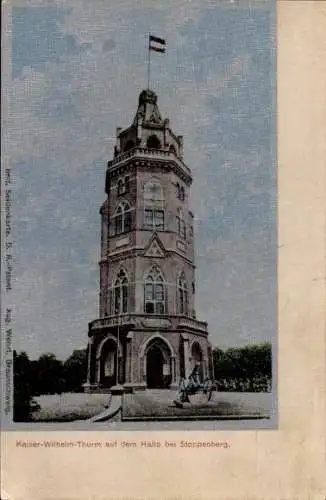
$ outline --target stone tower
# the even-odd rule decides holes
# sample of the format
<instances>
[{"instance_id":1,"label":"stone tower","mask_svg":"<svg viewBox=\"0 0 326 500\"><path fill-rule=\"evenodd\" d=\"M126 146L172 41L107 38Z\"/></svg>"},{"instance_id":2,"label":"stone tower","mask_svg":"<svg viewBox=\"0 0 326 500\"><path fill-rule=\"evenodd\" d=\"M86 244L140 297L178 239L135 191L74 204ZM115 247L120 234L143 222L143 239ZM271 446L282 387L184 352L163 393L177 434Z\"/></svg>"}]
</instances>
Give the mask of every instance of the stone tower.
<instances>
[{"instance_id":1,"label":"stone tower","mask_svg":"<svg viewBox=\"0 0 326 500\"><path fill-rule=\"evenodd\" d=\"M120 384L131 389L154 388L176 388L181 377L187 376L195 363L200 363L201 377L212 376L212 361L206 322L197 321L195 310L195 280L193 215L188 206L189 192L192 181L191 171L183 161L183 136L176 136L170 128L168 119L163 120L157 105L157 95L151 90L145 90L140 93L137 112L131 125L123 130L118 127L113 159L107 165L105 189L107 197L101 208L101 242L99 318L89 323L88 366L87 384L88 390Z\"/></svg>"}]
</instances>

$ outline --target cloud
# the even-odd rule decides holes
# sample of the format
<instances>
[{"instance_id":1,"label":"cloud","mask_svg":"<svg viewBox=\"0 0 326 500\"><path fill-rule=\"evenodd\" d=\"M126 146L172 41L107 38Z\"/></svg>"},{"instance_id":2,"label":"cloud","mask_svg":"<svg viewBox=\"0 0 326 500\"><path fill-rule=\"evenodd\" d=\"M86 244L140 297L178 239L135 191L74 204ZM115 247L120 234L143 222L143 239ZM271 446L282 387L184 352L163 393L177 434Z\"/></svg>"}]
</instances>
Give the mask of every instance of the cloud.
<instances>
[{"instance_id":1,"label":"cloud","mask_svg":"<svg viewBox=\"0 0 326 500\"><path fill-rule=\"evenodd\" d=\"M102 47L103 52L107 52L112 50L114 49L116 45L113 39L107 39L103 42Z\"/></svg>"},{"instance_id":2,"label":"cloud","mask_svg":"<svg viewBox=\"0 0 326 500\"><path fill-rule=\"evenodd\" d=\"M83 43L79 44L77 40L73 35L61 33L59 26L68 10L58 9L54 7L42 8L33 7L35 8L18 7L14 6L12 10L12 51L14 55L12 68L13 78L19 76L24 67L29 66L37 71L41 71L47 62L51 61L55 62L69 54L79 54L88 49L90 45Z\"/></svg>"}]
</instances>

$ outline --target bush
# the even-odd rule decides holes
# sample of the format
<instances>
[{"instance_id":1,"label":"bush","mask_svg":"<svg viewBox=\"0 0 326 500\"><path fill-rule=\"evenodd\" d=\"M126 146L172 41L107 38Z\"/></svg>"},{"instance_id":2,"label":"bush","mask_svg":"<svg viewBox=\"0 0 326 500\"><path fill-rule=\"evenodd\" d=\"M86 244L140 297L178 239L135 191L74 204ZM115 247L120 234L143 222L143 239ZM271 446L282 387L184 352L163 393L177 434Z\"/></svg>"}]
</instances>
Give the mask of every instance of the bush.
<instances>
[{"instance_id":1,"label":"bush","mask_svg":"<svg viewBox=\"0 0 326 500\"><path fill-rule=\"evenodd\" d=\"M214 372L218 390L223 391L246 392L270 392L271 388L272 367L271 364L271 345L267 343L252 345L241 348L230 348L224 351L216 347L213 351Z\"/></svg>"}]
</instances>

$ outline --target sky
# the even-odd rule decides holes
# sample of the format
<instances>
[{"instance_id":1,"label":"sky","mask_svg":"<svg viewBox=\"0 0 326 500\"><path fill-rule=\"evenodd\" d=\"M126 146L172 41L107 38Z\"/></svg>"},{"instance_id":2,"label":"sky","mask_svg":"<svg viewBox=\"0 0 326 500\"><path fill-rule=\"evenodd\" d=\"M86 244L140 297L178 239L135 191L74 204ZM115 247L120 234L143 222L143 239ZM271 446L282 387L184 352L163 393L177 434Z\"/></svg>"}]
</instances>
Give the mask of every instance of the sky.
<instances>
[{"instance_id":1,"label":"sky","mask_svg":"<svg viewBox=\"0 0 326 500\"><path fill-rule=\"evenodd\" d=\"M116 126L127 127L135 114L140 91L147 86L146 37L149 31L167 40L166 55L152 54L152 86L157 94L161 115L169 117L172 130L184 136L184 158L194 175L190 205L195 214L195 229L197 280L196 309L198 318L208 322L212 345L224 348L275 339L276 332L276 193L275 102L275 25L274 2L261 0L256 2L221 0L152 2L145 0L101 1L29 0L12 8L12 86L9 92L9 119L6 130L13 179L13 227L15 239L14 314L14 346L18 351L25 350L33 360L45 352L52 352L60 359L66 359L74 349L86 347L88 323L98 316L100 228L99 209L105 198L104 188L106 163L112 157Z\"/></svg>"}]
</instances>

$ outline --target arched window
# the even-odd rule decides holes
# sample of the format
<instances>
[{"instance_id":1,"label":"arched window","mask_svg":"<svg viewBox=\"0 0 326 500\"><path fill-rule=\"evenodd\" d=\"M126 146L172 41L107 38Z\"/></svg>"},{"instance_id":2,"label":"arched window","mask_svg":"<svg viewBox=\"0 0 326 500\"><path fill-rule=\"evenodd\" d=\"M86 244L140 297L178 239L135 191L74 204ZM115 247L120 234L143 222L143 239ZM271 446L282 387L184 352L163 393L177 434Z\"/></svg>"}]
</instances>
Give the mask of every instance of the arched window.
<instances>
[{"instance_id":1,"label":"arched window","mask_svg":"<svg viewBox=\"0 0 326 500\"><path fill-rule=\"evenodd\" d=\"M164 231L164 198L163 191L162 187L159 182L150 181L144 185L144 228L147 229L157 231Z\"/></svg>"},{"instance_id":2,"label":"arched window","mask_svg":"<svg viewBox=\"0 0 326 500\"><path fill-rule=\"evenodd\" d=\"M176 149L174 145L170 145L169 150L170 152L176 154Z\"/></svg>"},{"instance_id":3,"label":"arched window","mask_svg":"<svg viewBox=\"0 0 326 500\"><path fill-rule=\"evenodd\" d=\"M165 287L163 278L161 273L159 269L155 266L153 266L150 271L150 272L145 275L144 284L144 309L145 313L150 314L163 314L166 312L165 301Z\"/></svg>"},{"instance_id":4,"label":"arched window","mask_svg":"<svg viewBox=\"0 0 326 500\"><path fill-rule=\"evenodd\" d=\"M124 150L125 151L131 150L131 149L135 147L135 144L133 140L128 140L125 145Z\"/></svg>"},{"instance_id":5,"label":"arched window","mask_svg":"<svg viewBox=\"0 0 326 500\"><path fill-rule=\"evenodd\" d=\"M152 149L159 149L161 148L161 144L160 141L156 135L151 135L147 140L147 148Z\"/></svg>"},{"instance_id":6,"label":"arched window","mask_svg":"<svg viewBox=\"0 0 326 500\"><path fill-rule=\"evenodd\" d=\"M129 192L130 182L130 178L131 177L127 176L123 179L119 179L117 185L117 195L120 196L125 194Z\"/></svg>"},{"instance_id":7,"label":"arched window","mask_svg":"<svg viewBox=\"0 0 326 500\"><path fill-rule=\"evenodd\" d=\"M188 312L188 295L187 286L184 273L182 273L179 278L178 281L178 308L179 314L187 314Z\"/></svg>"},{"instance_id":8,"label":"arched window","mask_svg":"<svg viewBox=\"0 0 326 500\"><path fill-rule=\"evenodd\" d=\"M124 180L124 191L125 193L129 193L130 185L130 180L129 176L126 176Z\"/></svg>"},{"instance_id":9,"label":"arched window","mask_svg":"<svg viewBox=\"0 0 326 500\"><path fill-rule=\"evenodd\" d=\"M178 209L177 218L176 216L177 222L177 231L179 235L180 236L185 239L186 237L186 230L185 223L182 210L180 209Z\"/></svg>"},{"instance_id":10,"label":"arched window","mask_svg":"<svg viewBox=\"0 0 326 500\"><path fill-rule=\"evenodd\" d=\"M183 186L181 186L178 182L176 186L177 188L177 197L182 201L184 201L185 197L185 191Z\"/></svg>"},{"instance_id":11,"label":"arched window","mask_svg":"<svg viewBox=\"0 0 326 500\"><path fill-rule=\"evenodd\" d=\"M114 283L114 314L119 314L128 312L128 281L127 276L124 270L120 270Z\"/></svg>"},{"instance_id":12,"label":"arched window","mask_svg":"<svg viewBox=\"0 0 326 500\"><path fill-rule=\"evenodd\" d=\"M115 234L119 234L130 231L131 227L131 214L129 204L125 202L123 202L119 204L115 214Z\"/></svg>"},{"instance_id":13,"label":"arched window","mask_svg":"<svg viewBox=\"0 0 326 500\"><path fill-rule=\"evenodd\" d=\"M117 195L120 196L124 193L124 184L122 179L119 179L117 185Z\"/></svg>"}]
</instances>

